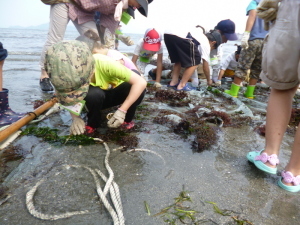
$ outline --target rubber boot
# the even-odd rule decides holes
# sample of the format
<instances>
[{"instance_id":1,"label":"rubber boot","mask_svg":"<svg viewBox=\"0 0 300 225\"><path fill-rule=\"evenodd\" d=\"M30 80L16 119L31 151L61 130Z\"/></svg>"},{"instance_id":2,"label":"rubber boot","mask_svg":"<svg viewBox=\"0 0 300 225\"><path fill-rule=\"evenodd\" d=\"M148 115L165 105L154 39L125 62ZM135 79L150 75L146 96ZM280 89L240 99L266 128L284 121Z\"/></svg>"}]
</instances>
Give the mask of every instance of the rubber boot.
<instances>
[{"instance_id":1,"label":"rubber boot","mask_svg":"<svg viewBox=\"0 0 300 225\"><path fill-rule=\"evenodd\" d=\"M231 89L229 90L225 90L224 92L236 98L238 95L239 90L241 86L237 85L234 83L231 84Z\"/></svg>"},{"instance_id":2,"label":"rubber boot","mask_svg":"<svg viewBox=\"0 0 300 225\"><path fill-rule=\"evenodd\" d=\"M16 113L10 109L8 101L8 89L3 89L3 91L0 91L0 126L3 126L8 125L15 122L21 118L26 114L24 113Z\"/></svg>"},{"instance_id":3,"label":"rubber boot","mask_svg":"<svg viewBox=\"0 0 300 225\"><path fill-rule=\"evenodd\" d=\"M254 85L248 85L247 88L246 92L244 94L245 97L250 99L254 99L254 95L253 94L256 86Z\"/></svg>"}]
</instances>

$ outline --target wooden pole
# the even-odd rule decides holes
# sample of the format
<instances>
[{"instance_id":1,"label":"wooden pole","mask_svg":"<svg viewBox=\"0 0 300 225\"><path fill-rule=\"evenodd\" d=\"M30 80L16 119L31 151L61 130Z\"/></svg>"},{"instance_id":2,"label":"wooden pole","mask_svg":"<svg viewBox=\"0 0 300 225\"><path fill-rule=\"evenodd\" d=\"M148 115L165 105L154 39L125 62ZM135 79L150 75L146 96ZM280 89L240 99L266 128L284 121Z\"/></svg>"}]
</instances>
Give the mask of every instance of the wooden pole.
<instances>
[{"instance_id":1,"label":"wooden pole","mask_svg":"<svg viewBox=\"0 0 300 225\"><path fill-rule=\"evenodd\" d=\"M27 114L23 117L6 128L4 130L0 131L0 143L13 133L20 129L20 128L24 126L30 122L45 111L46 110L50 108L56 103L58 102L57 98L54 98L45 103L35 110L34 111L33 113L29 113Z\"/></svg>"}]
</instances>

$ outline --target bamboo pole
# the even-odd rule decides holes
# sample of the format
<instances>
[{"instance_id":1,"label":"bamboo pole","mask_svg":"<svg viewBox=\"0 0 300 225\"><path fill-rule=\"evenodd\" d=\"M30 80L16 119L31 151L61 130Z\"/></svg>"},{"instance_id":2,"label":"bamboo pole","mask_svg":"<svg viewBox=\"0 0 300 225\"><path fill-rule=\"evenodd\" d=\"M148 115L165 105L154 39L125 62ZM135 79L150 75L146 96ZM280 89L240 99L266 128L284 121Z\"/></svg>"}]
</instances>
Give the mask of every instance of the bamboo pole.
<instances>
[{"instance_id":1,"label":"bamboo pole","mask_svg":"<svg viewBox=\"0 0 300 225\"><path fill-rule=\"evenodd\" d=\"M50 108L56 103L58 102L57 98L53 98L45 103L35 110L34 111L33 113L28 113L23 117L6 128L4 130L0 131L0 143L13 133L30 122L45 111L46 110Z\"/></svg>"}]
</instances>

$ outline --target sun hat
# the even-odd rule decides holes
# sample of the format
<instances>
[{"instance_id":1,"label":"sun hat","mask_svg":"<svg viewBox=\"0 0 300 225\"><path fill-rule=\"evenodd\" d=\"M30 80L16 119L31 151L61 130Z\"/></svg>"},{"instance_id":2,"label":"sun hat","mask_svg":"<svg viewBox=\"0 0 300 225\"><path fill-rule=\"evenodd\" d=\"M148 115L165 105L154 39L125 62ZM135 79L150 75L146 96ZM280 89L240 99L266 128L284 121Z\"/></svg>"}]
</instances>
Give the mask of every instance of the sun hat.
<instances>
[{"instance_id":1,"label":"sun hat","mask_svg":"<svg viewBox=\"0 0 300 225\"><path fill-rule=\"evenodd\" d=\"M0 61L3 61L5 58L6 60L6 58L8 54L6 49L4 49L2 44L0 41Z\"/></svg>"},{"instance_id":2,"label":"sun hat","mask_svg":"<svg viewBox=\"0 0 300 225\"><path fill-rule=\"evenodd\" d=\"M225 20L223 20L219 22L215 28L216 29L220 30L220 31L223 36L224 34L226 38L231 41L236 40L238 39L236 34L235 33L235 23L229 19Z\"/></svg>"},{"instance_id":3,"label":"sun hat","mask_svg":"<svg viewBox=\"0 0 300 225\"><path fill-rule=\"evenodd\" d=\"M157 31L153 28L148 28L145 33L144 38L143 48L150 51L159 51L159 50L161 46L162 35Z\"/></svg>"},{"instance_id":4,"label":"sun hat","mask_svg":"<svg viewBox=\"0 0 300 225\"><path fill-rule=\"evenodd\" d=\"M148 13L148 4L149 4L154 0L135 0L142 6L138 8L138 11L143 15L146 17L147 17ZM134 18L135 18L135 13L134 15L135 8L134 8L130 6L129 6L127 10L127 13Z\"/></svg>"},{"instance_id":5,"label":"sun hat","mask_svg":"<svg viewBox=\"0 0 300 225\"><path fill-rule=\"evenodd\" d=\"M86 97L89 87L91 77L94 72L94 60L92 54L90 50L86 44L80 41L74 40L69 41L65 41L59 42L49 47L46 53L45 62L45 71L49 74L50 80L54 87L55 87L56 95L60 103L67 106L74 105L82 100Z\"/></svg>"}]
</instances>

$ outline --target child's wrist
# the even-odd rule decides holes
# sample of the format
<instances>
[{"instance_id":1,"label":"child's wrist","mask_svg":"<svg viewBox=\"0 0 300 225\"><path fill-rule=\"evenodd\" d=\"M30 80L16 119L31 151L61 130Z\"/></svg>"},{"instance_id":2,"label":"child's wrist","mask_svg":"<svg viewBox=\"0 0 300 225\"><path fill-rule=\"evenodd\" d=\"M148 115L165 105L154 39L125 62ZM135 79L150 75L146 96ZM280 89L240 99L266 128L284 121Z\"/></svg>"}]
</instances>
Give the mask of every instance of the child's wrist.
<instances>
[{"instance_id":1,"label":"child's wrist","mask_svg":"<svg viewBox=\"0 0 300 225\"><path fill-rule=\"evenodd\" d=\"M124 113L127 113L127 111L123 110L120 108L118 108L118 110Z\"/></svg>"}]
</instances>

